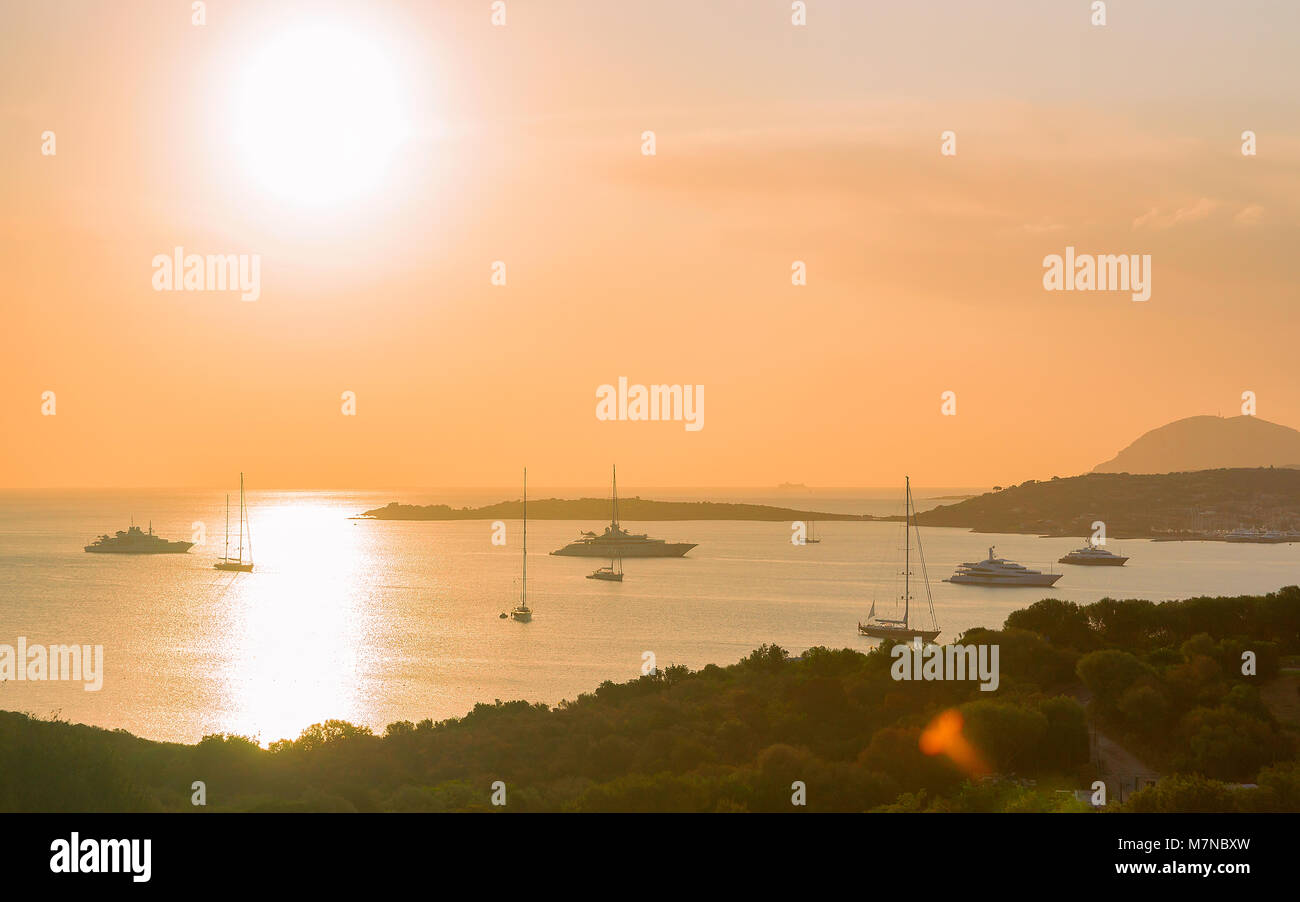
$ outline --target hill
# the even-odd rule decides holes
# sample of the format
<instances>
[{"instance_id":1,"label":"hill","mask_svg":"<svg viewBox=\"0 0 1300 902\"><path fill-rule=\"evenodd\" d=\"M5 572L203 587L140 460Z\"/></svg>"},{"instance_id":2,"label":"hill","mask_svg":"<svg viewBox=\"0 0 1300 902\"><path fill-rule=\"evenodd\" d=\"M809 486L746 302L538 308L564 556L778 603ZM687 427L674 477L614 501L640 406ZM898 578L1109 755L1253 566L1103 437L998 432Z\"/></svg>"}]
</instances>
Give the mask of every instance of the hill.
<instances>
[{"instance_id":1,"label":"hill","mask_svg":"<svg viewBox=\"0 0 1300 902\"><path fill-rule=\"evenodd\" d=\"M1095 466L1093 473L1166 473L1226 468L1300 467L1300 431L1251 416L1228 417L1193 416L1170 423L1145 433L1110 460Z\"/></svg>"},{"instance_id":2,"label":"hill","mask_svg":"<svg viewBox=\"0 0 1300 902\"><path fill-rule=\"evenodd\" d=\"M965 527L981 532L1025 533L1068 536L1090 536L1093 521L1104 521L1108 538L1198 536L1208 531L1262 526L1285 531L1300 531L1300 469L1259 468L1255 469L1227 469L1147 475L1097 473L1025 483L919 513L916 520L923 526Z\"/></svg>"}]
</instances>

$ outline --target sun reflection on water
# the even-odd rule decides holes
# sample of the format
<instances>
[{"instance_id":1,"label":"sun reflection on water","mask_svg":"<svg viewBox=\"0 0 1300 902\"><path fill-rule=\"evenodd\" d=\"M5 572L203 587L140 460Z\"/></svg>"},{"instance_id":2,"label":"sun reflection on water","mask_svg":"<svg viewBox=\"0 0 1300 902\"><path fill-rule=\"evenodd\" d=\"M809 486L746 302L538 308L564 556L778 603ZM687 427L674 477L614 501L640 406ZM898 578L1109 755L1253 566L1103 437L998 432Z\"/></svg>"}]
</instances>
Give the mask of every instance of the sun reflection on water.
<instances>
[{"instance_id":1,"label":"sun reflection on water","mask_svg":"<svg viewBox=\"0 0 1300 902\"><path fill-rule=\"evenodd\" d=\"M373 584L375 565L354 525L327 505L290 502L258 509L254 525L255 572L233 575L225 597L232 610L226 673L222 673L223 697L234 732L256 737L262 744L297 736L306 726L331 718L350 718L358 716L358 663L367 632L367 583Z\"/></svg>"}]
</instances>

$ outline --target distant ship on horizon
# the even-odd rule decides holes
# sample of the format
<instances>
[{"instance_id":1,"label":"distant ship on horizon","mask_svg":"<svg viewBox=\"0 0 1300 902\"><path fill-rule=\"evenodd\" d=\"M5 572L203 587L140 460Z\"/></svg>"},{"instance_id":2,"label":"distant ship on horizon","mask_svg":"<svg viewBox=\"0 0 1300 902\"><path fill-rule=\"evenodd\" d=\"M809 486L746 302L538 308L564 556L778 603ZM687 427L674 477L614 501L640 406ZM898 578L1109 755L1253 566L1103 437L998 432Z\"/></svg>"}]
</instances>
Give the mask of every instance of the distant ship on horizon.
<instances>
[{"instance_id":1,"label":"distant ship on horizon","mask_svg":"<svg viewBox=\"0 0 1300 902\"><path fill-rule=\"evenodd\" d=\"M613 473L612 523L601 533L584 531L578 539L566 546L550 553L553 555L595 557L610 559L660 557L681 557L695 547L696 543L668 543L662 539L652 539L646 534L631 534L619 525L616 472L616 466Z\"/></svg>"},{"instance_id":2,"label":"distant ship on horizon","mask_svg":"<svg viewBox=\"0 0 1300 902\"><path fill-rule=\"evenodd\" d=\"M153 534L151 522L147 533L133 524L125 531L117 531L114 536L102 535L93 543L84 547L84 551L90 553L119 554L180 554L188 552L194 543L181 541L169 541Z\"/></svg>"}]
</instances>

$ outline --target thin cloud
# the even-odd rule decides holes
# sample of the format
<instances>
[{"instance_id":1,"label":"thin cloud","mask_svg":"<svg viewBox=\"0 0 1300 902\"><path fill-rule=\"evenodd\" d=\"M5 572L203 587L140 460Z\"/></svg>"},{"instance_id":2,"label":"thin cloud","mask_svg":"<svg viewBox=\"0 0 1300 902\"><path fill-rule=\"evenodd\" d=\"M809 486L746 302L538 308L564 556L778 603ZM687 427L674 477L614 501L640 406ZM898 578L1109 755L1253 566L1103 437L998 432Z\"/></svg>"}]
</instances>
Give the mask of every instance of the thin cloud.
<instances>
[{"instance_id":1,"label":"thin cloud","mask_svg":"<svg viewBox=\"0 0 1300 902\"><path fill-rule=\"evenodd\" d=\"M1158 208L1152 208L1142 215L1133 220L1132 226L1133 230L1144 230L1161 231L1181 225L1202 221L1208 218L1218 206L1217 202L1203 196L1190 206L1180 208L1172 213L1165 213Z\"/></svg>"},{"instance_id":2,"label":"thin cloud","mask_svg":"<svg viewBox=\"0 0 1300 902\"><path fill-rule=\"evenodd\" d=\"M1257 225L1262 221L1264 213L1264 208L1258 204L1249 204L1241 209L1234 217L1233 220L1236 225L1247 227Z\"/></svg>"}]
</instances>

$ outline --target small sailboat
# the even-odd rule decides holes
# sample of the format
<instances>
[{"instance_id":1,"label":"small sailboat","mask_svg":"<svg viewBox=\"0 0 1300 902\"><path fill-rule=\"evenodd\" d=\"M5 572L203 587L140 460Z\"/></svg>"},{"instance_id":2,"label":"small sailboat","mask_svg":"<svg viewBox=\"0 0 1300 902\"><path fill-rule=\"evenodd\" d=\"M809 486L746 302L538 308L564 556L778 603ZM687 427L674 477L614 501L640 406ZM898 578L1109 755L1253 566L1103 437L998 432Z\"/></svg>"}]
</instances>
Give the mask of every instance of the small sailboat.
<instances>
[{"instance_id":1,"label":"small sailboat","mask_svg":"<svg viewBox=\"0 0 1300 902\"><path fill-rule=\"evenodd\" d=\"M821 540L815 535L815 521L808 520L806 526L806 533L802 544L819 544Z\"/></svg>"},{"instance_id":2,"label":"small sailboat","mask_svg":"<svg viewBox=\"0 0 1300 902\"><path fill-rule=\"evenodd\" d=\"M924 642L933 642L941 632L935 615L919 532L915 522L915 512L910 486L910 478L907 478L905 490L905 554L904 569L903 616L901 620L888 619L877 616L874 600L870 609L866 623L859 622L858 629L860 635L903 642L909 642L918 638ZM910 608L910 538L915 528L917 542L932 629L922 629L912 626Z\"/></svg>"},{"instance_id":3,"label":"small sailboat","mask_svg":"<svg viewBox=\"0 0 1300 902\"><path fill-rule=\"evenodd\" d=\"M244 489L244 475L241 471L240 482L240 526L237 556L233 558L229 556L229 542L230 534L229 521L230 507L228 494L226 501L226 538L224 555L214 564L214 568L221 571L238 572L252 572L253 566L251 544L251 529L248 523ZM243 557L246 534L249 554L249 558L246 562Z\"/></svg>"},{"instance_id":4,"label":"small sailboat","mask_svg":"<svg viewBox=\"0 0 1300 902\"><path fill-rule=\"evenodd\" d=\"M599 568L586 577L591 579L623 582L623 571L621 554L610 560L610 565Z\"/></svg>"},{"instance_id":5,"label":"small sailboat","mask_svg":"<svg viewBox=\"0 0 1300 902\"><path fill-rule=\"evenodd\" d=\"M527 492L526 467L524 473L523 502L523 546L522 585L519 603L509 612L509 619L521 622L530 622L532 618L532 612L527 603Z\"/></svg>"}]
</instances>

